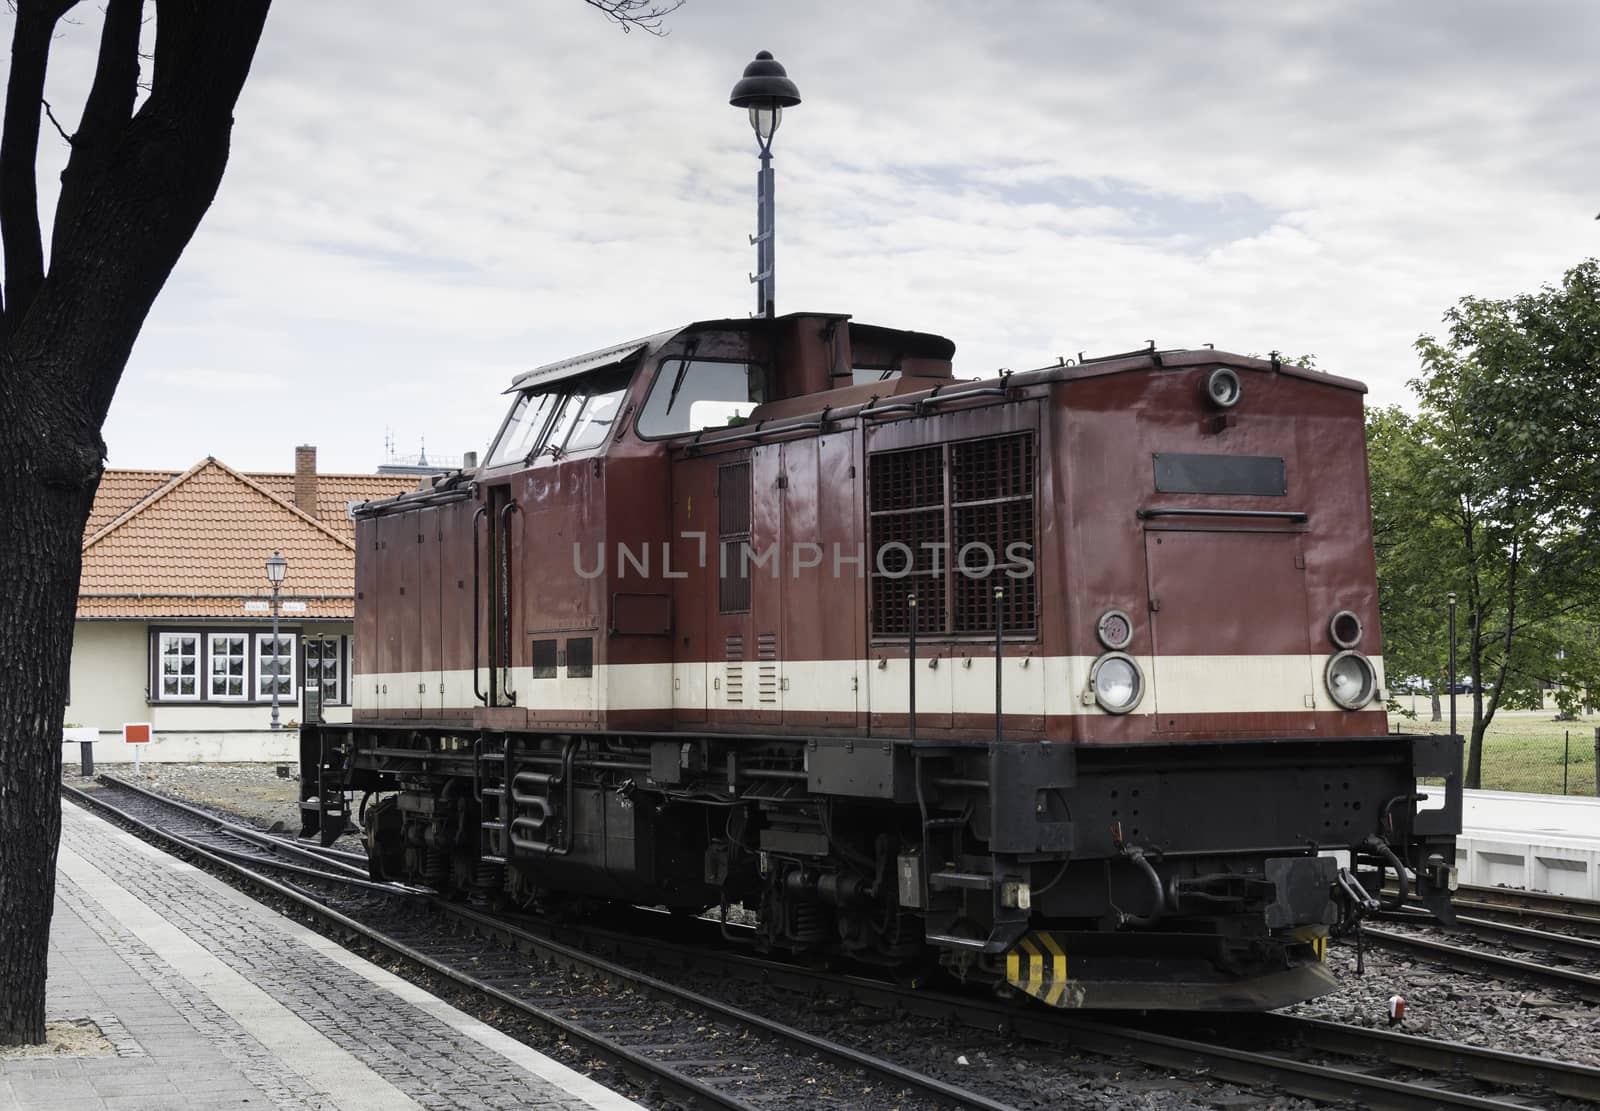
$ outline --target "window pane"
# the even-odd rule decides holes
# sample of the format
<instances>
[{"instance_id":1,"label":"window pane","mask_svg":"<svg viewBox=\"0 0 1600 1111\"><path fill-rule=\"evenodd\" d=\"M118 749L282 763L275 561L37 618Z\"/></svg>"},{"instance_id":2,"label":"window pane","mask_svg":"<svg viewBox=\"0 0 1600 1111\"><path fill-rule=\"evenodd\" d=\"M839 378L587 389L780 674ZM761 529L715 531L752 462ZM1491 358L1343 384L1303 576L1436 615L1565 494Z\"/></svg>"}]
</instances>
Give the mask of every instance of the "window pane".
<instances>
[{"instance_id":1,"label":"window pane","mask_svg":"<svg viewBox=\"0 0 1600 1111\"><path fill-rule=\"evenodd\" d=\"M667 360L659 368L639 421L639 432L645 436L667 436L701 429L726 426L732 418L745 416L764 400L763 376L759 368L743 363Z\"/></svg>"},{"instance_id":2,"label":"window pane","mask_svg":"<svg viewBox=\"0 0 1600 1111\"><path fill-rule=\"evenodd\" d=\"M543 446L558 445L564 442L567 435L576 420L584 399L581 394L563 396L552 420L548 433L544 439Z\"/></svg>"},{"instance_id":3,"label":"window pane","mask_svg":"<svg viewBox=\"0 0 1600 1111\"><path fill-rule=\"evenodd\" d=\"M276 687L280 697L293 699L296 686L294 679L297 666L295 651L296 640L291 636L281 635L276 640L270 635L256 635L256 698L269 699ZM276 645L276 658L273 652Z\"/></svg>"},{"instance_id":4,"label":"window pane","mask_svg":"<svg viewBox=\"0 0 1600 1111\"><path fill-rule=\"evenodd\" d=\"M514 404L511 416L486 464L490 467L525 460L537 446L539 436L548 418L557 394L524 392Z\"/></svg>"}]
</instances>

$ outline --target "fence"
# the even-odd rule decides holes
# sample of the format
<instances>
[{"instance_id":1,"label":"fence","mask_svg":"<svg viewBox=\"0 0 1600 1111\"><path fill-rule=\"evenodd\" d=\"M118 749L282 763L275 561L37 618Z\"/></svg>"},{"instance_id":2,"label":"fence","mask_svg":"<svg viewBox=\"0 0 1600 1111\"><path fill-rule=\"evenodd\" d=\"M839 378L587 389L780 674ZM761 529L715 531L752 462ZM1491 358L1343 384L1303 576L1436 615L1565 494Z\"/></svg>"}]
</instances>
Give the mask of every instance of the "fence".
<instances>
[{"instance_id":1,"label":"fence","mask_svg":"<svg viewBox=\"0 0 1600 1111\"><path fill-rule=\"evenodd\" d=\"M1498 716L1484 738L1480 787L1485 790L1595 797L1600 777L1596 759L1600 749L1600 729L1585 723L1552 722L1547 716L1537 720L1509 719L1504 725ZM1422 721L1395 722L1395 732L1446 733L1447 724ZM1470 739L1471 717L1458 722L1459 733Z\"/></svg>"}]
</instances>

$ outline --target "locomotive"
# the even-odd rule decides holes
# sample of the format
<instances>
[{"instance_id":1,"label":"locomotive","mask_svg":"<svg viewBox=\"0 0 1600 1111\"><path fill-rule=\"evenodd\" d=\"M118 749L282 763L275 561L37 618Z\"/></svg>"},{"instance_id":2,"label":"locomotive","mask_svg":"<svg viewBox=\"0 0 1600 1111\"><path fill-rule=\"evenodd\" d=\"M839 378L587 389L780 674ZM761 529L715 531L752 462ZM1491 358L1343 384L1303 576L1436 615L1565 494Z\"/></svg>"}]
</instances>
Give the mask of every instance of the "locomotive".
<instances>
[{"instance_id":1,"label":"locomotive","mask_svg":"<svg viewBox=\"0 0 1600 1111\"><path fill-rule=\"evenodd\" d=\"M704 321L522 373L485 458L400 497L358 506L353 721L331 725L308 703L301 728L303 835L331 842L358 812L374 878L428 885L473 900L592 914L618 902L692 912L743 905L761 948L903 968L930 967L1063 1008L1264 1009L1311 997L1335 986L1322 960L1327 938L1381 903L1411 902L1447 919L1461 813L1460 738L1388 734L1360 383L1281 362L1208 350L1143 350L970 381L954 377L950 339L803 312L779 317Z\"/></svg>"}]
</instances>

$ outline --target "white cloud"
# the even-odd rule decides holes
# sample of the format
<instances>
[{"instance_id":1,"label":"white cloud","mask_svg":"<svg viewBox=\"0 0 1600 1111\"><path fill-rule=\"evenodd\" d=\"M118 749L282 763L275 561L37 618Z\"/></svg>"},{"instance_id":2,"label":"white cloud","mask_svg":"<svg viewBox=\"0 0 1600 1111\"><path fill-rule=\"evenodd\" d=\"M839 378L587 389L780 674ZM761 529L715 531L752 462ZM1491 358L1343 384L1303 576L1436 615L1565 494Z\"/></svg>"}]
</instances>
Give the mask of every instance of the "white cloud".
<instances>
[{"instance_id":1,"label":"white cloud","mask_svg":"<svg viewBox=\"0 0 1600 1111\"><path fill-rule=\"evenodd\" d=\"M1410 344L1458 297L1530 290L1597 249L1594 106L1600 86L1586 48L1600 30L1600 9L1581 0L1541 5L1538 16L1487 1L1437 7L1325 2L1277 6L914 0L793 6L688 0L665 39L620 34L580 0L438 6L403 21L376 0L276 6L238 112L232 157L220 196L148 321L106 428L114 465L180 466L212 452L243 468L287 467L294 443L317 442L324 466L363 470L380 461L387 428L408 452L423 438L440 455L481 448L501 414L500 388L516 370L690 321L751 309L754 144L726 94L756 49L772 49L803 90L777 137L779 304L951 335L963 372L1046 364L1060 354L1193 344L1317 354L1324 368L1368 380L1374 402L1402 401L1416 362ZM80 101L98 17L87 10L58 43L50 91L58 113ZM40 191L49 203L64 151L47 136ZM237 368L210 385L186 368Z\"/></svg>"}]
</instances>

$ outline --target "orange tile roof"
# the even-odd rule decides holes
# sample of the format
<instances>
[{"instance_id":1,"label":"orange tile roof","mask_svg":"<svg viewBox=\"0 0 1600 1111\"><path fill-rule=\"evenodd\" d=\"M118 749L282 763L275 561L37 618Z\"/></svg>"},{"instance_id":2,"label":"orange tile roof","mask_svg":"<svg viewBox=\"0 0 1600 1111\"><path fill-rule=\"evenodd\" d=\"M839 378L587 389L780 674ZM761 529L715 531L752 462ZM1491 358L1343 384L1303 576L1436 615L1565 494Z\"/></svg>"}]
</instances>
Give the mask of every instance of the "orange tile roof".
<instances>
[{"instance_id":1,"label":"orange tile roof","mask_svg":"<svg viewBox=\"0 0 1600 1111\"><path fill-rule=\"evenodd\" d=\"M348 516L349 503L388 498L417 489L420 477L415 475L339 474L319 474L315 514L322 523L354 541L354 523ZM294 501L294 475L290 473L252 473L248 476L290 504Z\"/></svg>"},{"instance_id":2,"label":"orange tile roof","mask_svg":"<svg viewBox=\"0 0 1600 1111\"><path fill-rule=\"evenodd\" d=\"M182 472L166 470L129 470L107 469L103 474L85 530L85 537L93 535L113 520L132 509L141 501L155 492Z\"/></svg>"},{"instance_id":3,"label":"orange tile roof","mask_svg":"<svg viewBox=\"0 0 1600 1111\"><path fill-rule=\"evenodd\" d=\"M263 561L278 549L290 563L281 598L306 603L308 615L349 618L353 612L354 553L353 530L334 527L300 511L266 486L210 457L189 470L161 482L162 472L134 472L144 478L115 481L110 496L122 502L146 480L157 484L119 513L97 514L104 523L85 538L78 613L82 618L212 616L245 616L244 601L270 599Z\"/></svg>"}]
</instances>

